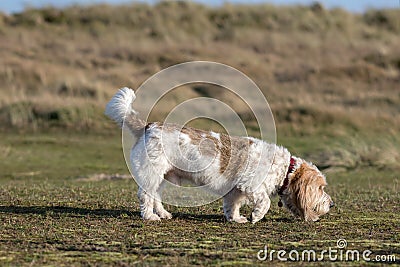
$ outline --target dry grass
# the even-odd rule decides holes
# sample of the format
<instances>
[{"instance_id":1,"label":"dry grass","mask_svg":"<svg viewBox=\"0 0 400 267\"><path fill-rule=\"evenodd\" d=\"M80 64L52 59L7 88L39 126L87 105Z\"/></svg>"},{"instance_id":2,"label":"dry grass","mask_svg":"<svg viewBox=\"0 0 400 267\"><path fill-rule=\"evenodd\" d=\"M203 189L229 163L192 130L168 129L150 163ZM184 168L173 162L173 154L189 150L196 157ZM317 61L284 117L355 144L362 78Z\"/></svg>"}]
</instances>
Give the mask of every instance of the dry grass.
<instances>
[{"instance_id":1,"label":"dry grass","mask_svg":"<svg viewBox=\"0 0 400 267\"><path fill-rule=\"evenodd\" d=\"M137 4L115 7L108 6L72 7L61 10L51 8L27 10L20 14L0 17L0 126L3 130L16 129L26 131L58 128L74 130L102 131L113 127L102 114L104 105L109 97L121 86L136 88L152 74L172 64L193 60L210 60L228 64L244 72L257 83L267 97L275 116L279 136L284 140L293 136L303 136L341 138L353 135L375 137L391 140L400 129L400 92L398 88L400 77L400 52L398 48L400 28L400 10L373 10L361 15L355 15L339 9L327 10L318 5L290 7L275 7L270 5L248 6L225 5L220 8L211 8L187 2L163 2L152 6ZM181 89L170 97L165 98L154 118L162 118L173 105L195 96L210 96L217 97L235 107L240 107L240 101L231 95L218 93L212 88L200 90L195 85ZM238 110L253 135L256 128L247 110Z\"/></svg>"}]
</instances>

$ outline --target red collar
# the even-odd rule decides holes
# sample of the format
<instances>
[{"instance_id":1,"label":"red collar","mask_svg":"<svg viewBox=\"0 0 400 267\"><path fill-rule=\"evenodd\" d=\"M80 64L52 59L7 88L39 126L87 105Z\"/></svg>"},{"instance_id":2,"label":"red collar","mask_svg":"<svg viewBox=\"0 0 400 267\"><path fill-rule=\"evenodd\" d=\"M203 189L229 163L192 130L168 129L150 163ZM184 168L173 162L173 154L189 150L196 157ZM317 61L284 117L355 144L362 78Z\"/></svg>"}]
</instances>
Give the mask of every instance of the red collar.
<instances>
[{"instance_id":1,"label":"red collar","mask_svg":"<svg viewBox=\"0 0 400 267\"><path fill-rule=\"evenodd\" d=\"M287 173L282 186L279 190L278 193L280 195L282 195L284 190L288 187L289 181L289 174L293 172L296 162L296 161L292 156L290 159L290 164L288 168Z\"/></svg>"}]
</instances>

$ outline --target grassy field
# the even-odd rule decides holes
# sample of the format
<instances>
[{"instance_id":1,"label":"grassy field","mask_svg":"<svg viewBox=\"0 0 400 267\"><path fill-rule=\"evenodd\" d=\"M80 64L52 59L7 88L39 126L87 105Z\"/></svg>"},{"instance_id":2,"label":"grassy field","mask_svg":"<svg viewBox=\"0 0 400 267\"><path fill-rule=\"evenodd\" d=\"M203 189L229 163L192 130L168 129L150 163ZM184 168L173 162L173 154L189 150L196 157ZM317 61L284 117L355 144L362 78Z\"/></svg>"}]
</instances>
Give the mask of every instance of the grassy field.
<instances>
[{"instance_id":1,"label":"grassy field","mask_svg":"<svg viewBox=\"0 0 400 267\"><path fill-rule=\"evenodd\" d=\"M400 176L400 49L400 10L372 10L358 16L339 9L327 10L320 5L287 7L226 5L220 8L211 8L190 3L168 2L151 6L140 4L119 7L101 6L83 7L32 9L13 15L0 14L0 265L10 266L21 265L33 266L112 265L264 265L270 262L257 260L257 253L267 245L268 249L291 251L336 249L338 239L346 239L348 250L371 251L370 259L375 261L377 255L394 255L400 262ZM316 163L326 175L329 185L327 189L337 206L317 223L306 223L293 218L287 211L279 208L275 199L265 219L255 225L227 223L224 219L220 201L197 208L167 207L175 215L173 220L151 223L142 221L139 216L135 181L129 177L122 152L121 133L103 114L104 105L117 88L124 86L136 88L151 75L165 67L188 60L210 60L228 64L244 72L257 83L267 98L275 117L278 143L287 147L295 154ZM164 100L154 119L161 120L171 107L189 98L209 95L239 108L238 100L211 87L188 86L176 90ZM244 120L251 136L257 134L253 119L246 111L237 110ZM323 261L314 265L361 265L358 261L332 262L326 254ZM284 264L274 255L274 265ZM361 261L362 265L377 263ZM203 122L198 127L210 127ZM300 261L298 265L310 265Z\"/></svg>"},{"instance_id":2,"label":"grassy field","mask_svg":"<svg viewBox=\"0 0 400 267\"><path fill-rule=\"evenodd\" d=\"M314 249L318 252L323 249L336 248L337 239L347 239L347 249L363 251L368 249L372 251L371 260L376 255L395 255L398 260L400 256L399 238L400 203L398 172L378 169L371 167L341 172L328 173L329 185L328 191L336 202L336 209L316 223L306 223L295 219L286 211L278 207L275 199L265 219L255 225L249 224L242 225L225 222L220 201L209 205L195 208L168 207L176 217L170 221L154 222L143 222L139 215L135 181L123 176L101 176L100 174L126 173L126 167L122 157L118 133L106 136L91 136L55 134L50 135L34 134L24 138L8 135L1 138L2 147L10 147L0 166L2 170L0 202L0 261L2 265L92 265L101 264L126 265L137 263L146 265L205 264L227 265L236 264L266 264L257 260L257 253L267 245L269 249L299 250ZM357 266L360 262L347 262ZM326 256L324 264L330 263ZM275 256L275 264L280 263ZM246 209L248 217L251 210Z\"/></svg>"}]
</instances>

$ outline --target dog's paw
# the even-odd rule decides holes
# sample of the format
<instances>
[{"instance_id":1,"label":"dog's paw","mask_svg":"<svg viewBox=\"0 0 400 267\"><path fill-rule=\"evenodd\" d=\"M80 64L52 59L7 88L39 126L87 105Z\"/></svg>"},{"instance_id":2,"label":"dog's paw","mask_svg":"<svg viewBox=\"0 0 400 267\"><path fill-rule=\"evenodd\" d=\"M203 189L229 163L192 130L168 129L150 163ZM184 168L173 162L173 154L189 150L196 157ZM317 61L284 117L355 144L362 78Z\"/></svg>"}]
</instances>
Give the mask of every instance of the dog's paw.
<instances>
[{"instance_id":1,"label":"dog's paw","mask_svg":"<svg viewBox=\"0 0 400 267\"><path fill-rule=\"evenodd\" d=\"M231 220L237 223L247 223L248 221L246 217L242 216L238 217Z\"/></svg>"},{"instance_id":2,"label":"dog's paw","mask_svg":"<svg viewBox=\"0 0 400 267\"><path fill-rule=\"evenodd\" d=\"M161 219L172 219L173 215L172 217L172 214L167 211L165 211L158 213L158 214Z\"/></svg>"},{"instance_id":3,"label":"dog's paw","mask_svg":"<svg viewBox=\"0 0 400 267\"><path fill-rule=\"evenodd\" d=\"M253 211L251 219L251 223L254 224L259 221L264 217L262 216L257 215L259 214L255 214Z\"/></svg>"},{"instance_id":4,"label":"dog's paw","mask_svg":"<svg viewBox=\"0 0 400 267\"><path fill-rule=\"evenodd\" d=\"M150 221L159 221L161 220L159 216L156 214L151 214L142 218L145 220Z\"/></svg>"}]
</instances>

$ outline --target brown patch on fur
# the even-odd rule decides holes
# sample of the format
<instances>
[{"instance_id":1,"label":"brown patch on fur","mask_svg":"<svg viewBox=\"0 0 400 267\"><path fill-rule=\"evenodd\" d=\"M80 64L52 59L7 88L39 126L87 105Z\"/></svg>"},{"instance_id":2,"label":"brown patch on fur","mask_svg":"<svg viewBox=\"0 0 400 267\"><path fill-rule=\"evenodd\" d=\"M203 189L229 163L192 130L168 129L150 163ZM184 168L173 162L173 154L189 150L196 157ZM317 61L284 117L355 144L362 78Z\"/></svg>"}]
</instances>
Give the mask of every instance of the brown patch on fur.
<instances>
[{"instance_id":1,"label":"brown patch on fur","mask_svg":"<svg viewBox=\"0 0 400 267\"><path fill-rule=\"evenodd\" d=\"M250 146L255 142L247 138L231 136L225 134L221 134L220 137L221 142L220 147L221 154L220 155L220 173L229 178L234 178L243 171L247 166L249 159L249 152Z\"/></svg>"},{"instance_id":2,"label":"brown patch on fur","mask_svg":"<svg viewBox=\"0 0 400 267\"><path fill-rule=\"evenodd\" d=\"M191 139L192 144L198 145L201 152L203 154L211 156L215 156L219 151L220 167L219 173L228 175L224 176L234 178L234 175L243 169L247 160L249 146L255 142L252 140L240 137L232 137L223 133L219 133L219 140L212 135L211 132L189 127L182 127L181 132L188 135Z\"/></svg>"},{"instance_id":3,"label":"brown patch on fur","mask_svg":"<svg viewBox=\"0 0 400 267\"><path fill-rule=\"evenodd\" d=\"M137 115L131 115L126 117L124 122L126 126L130 129L132 133L136 138L140 138L143 134L147 126L144 121L137 117Z\"/></svg>"},{"instance_id":4,"label":"brown patch on fur","mask_svg":"<svg viewBox=\"0 0 400 267\"><path fill-rule=\"evenodd\" d=\"M325 186L326 184L325 180L321 173L311 166L305 163L303 163L293 174L290 180L288 189L291 195L291 198L294 204L300 212L299 215L307 221L313 221L317 220L319 216L314 210L319 197L317 191L321 186Z\"/></svg>"},{"instance_id":5,"label":"brown patch on fur","mask_svg":"<svg viewBox=\"0 0 400 267\"><path fill-rule=\"evenodd\" d=\"M207 155L213 157L215 157L218 153L219 144L218 143L219 141L214 137L210 134L210 132L190 127L181 127L180 132L189 136L191 140L191 143L195 145L199 148L201 154L203 155Z\"/></svg>"},{"instance_id":6,"label":"brown patch on fur","mask_svg":"<svg viewBox=\"0 0 400 267\"><path fill-rule=\"evenodd\" d=\"M229 164L231 159L232 145L230 136L229 136L225 134L220 134L220 144L219 148L220 152L220 173L223 174L226 170Z\"/></svg>"},{"instance_id":7,"label":"brown patch on fur","mask_svg":"<svg viewBox=\"0 0 400 267\"><path fill-rule=\"evenodd\" d=\"M206 132L204 131L203 131L189 127L182 127L180 130L180 132L189 136L191 140L192 143L197 145L201 142L202 138L203 140L202 133Z\"/></svg>"},{"instance_id":8,"label":"brown patch on fur","mask_svg":"<svg viewBox=\"0 0 400 267\"><path fill-rule=\"evenodd\" d=\"M223 133L219 133L219 140L212 135L211 132L189 127L182 127L181 132L188 135L191 139L192 144L198 145L201 153L211 156L215 156L219 151L220 168L219 172L229 178L234 178L237 173L244 169L248 159L248 152L250 145L254 143L252 140L241 137L232 137Z\"/></svg>"},{"instance_id":9,"label":"brown patch on fur","mask_svg":"<svg viewBox=\"0 0 400 267\"><path fill-rule=\"evenodd\" d=\"M249 150L250 146L255 142L247 138L239 137L232 137L226 134L222 133L219 134L219 140L212 135L211 132L190 127L182 127L176 124L165 124L158 122L154 123L150 123L145 127L147 128L153 125L162 128L163 131L170 131L168 132L178 131L189 136L191 143L197 146L202 154L213 157L219 154L220 166L219 172L227 178L233 178L245 168L248 162ZM182 173L178 173L175 171L176 174L182 175Z\"/></svg>"}]
</instances>

